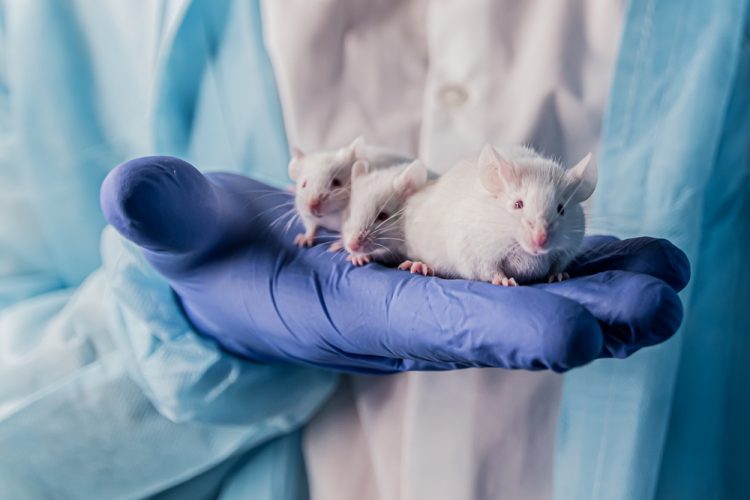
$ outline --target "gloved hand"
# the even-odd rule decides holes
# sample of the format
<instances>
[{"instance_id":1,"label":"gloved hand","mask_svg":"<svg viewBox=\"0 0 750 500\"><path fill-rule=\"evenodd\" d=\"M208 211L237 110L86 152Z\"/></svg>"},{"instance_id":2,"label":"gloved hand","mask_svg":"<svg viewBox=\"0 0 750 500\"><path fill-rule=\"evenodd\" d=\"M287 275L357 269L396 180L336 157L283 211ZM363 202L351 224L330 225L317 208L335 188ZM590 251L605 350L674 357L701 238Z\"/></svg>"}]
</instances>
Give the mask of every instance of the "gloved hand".
<instances>
[{"instance_id":1,"label":"gloved hand","mask_svg":"<svg viewBox=\"0 0 750 500\"><path fill-rule=\"evenodd\" d=\"M667 340L677 329L682 319L682 308L677 293L690 279L687 257L668 241L648 238L620 241L612 237L588 237L580 255L567 270L573 278L561 283L506 288L479 282L424 277L373 264L360 268L345 262L343 253L330 254L326 245L301 250L291 243L300 226L293 218L293 195L242 176L230 174L202 174L183 160L169 157L146 157L127 162L114 169L103 183L100 200L106 218L123 235L140 246L149 262L169 281L186 314L198 331L217 340L227 351L261 362L292 362L354 372L386 373L410 370L442 370L465 367L502 367L564 371L602 357L626 357L640 348Z\"/></svg>"}]
</instances>

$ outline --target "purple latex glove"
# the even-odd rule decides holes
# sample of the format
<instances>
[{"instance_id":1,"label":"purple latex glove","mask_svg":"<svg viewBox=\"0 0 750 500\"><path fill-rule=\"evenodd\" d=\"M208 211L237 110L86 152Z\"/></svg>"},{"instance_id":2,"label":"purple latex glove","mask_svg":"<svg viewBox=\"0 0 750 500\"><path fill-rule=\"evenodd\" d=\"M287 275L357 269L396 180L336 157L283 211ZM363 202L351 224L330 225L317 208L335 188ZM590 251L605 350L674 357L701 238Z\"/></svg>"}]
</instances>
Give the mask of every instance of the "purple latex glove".
<instances>
[{"instance_id":1,"label":"purple latex glove","mask_svg":"<svg viewBox=\"0 0 750 500\"><path fill-rule=\"evenodd\" d=\"M147 157L126 162L112 171L102 185L101 202L106 219L125 237L140 246L149 262L169 281L193 326L233 353L256 361L299 363L353 372L389 373L407 370L438 370L483 366L564 371L602 357L625 357L641 348L667 340L677 330L682 318L682 306L677 294L689 281L689 265L685 254L666 240L643 238L620 241L612 237L588 237L579 256L568 269L572 279L559 283L507 288L480 282L423 277L373 264L358 268L345 261L342 253L332 255L323 245L310 249L298 249L291 241L300 228L285 224L293 195L235 174L202 174L188 163L172 157Z\"/></svg>"}]
</instances>

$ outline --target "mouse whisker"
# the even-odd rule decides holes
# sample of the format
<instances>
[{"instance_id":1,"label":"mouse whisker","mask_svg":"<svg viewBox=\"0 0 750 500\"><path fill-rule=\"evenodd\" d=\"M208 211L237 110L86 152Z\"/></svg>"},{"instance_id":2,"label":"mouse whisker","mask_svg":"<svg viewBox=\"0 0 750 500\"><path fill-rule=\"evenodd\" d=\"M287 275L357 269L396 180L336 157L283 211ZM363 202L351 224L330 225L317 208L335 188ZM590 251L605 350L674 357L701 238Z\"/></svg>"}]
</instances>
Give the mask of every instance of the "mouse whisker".
<instances>
[{"instance_id":1,"label":"mouse whisker","mask_svg":"<svg viewBox=\"0 0 750 500\"><path fill-rule=\"evenodd\" d=\"M282 234L287 234L291 229L296 221L298 217L299 216L295 213L292 217L291 216L286 224Z\"/></svg>"},{"instance_id":2,"label":"mouse whisker","mask_svg":"<svg viewBox=\"0 0 750 500\"><path fill-rule=\"evenodd\" d=\"M572 199L583 184L583 182L579 182L576 186L575 188L563 203L562 206L563 210L566 208Z\"/></svg>"},{"instance_id":3,"label":"mouse whisker","mask_svg":"<svg viewBox=\"0 0 750 500\"><path fill-rule=\"evenodd\" d=\"M316 242L314 245L310 247L310 249L315 248L317 248L321 246L327 246L334 241L334 237L333 237L329 235L324 235L326 236L316 236Z\"/></svg>"},{"instance_id":4,"label":"mouse whisker","mask_svg":"<svg viewBox=\"0 0 750 500\"><path fill-rule=\"evenodd\" d=\"M277 209L281 206L285 205L281 205L279 206L275 206L262 211L254 216L254 217L247 222L253 222L257 219ZM285 211L281 216L285 215L294 210L293 207L292 209Z\"/></svg>"},{"instance_id":5,"label":"mouse whisker","mask_svg":"<svg viewBox=\"0 0 750 500\"><path fill-rule=\"evenodd\" d=\"M376 235L386 231L391 228L391 225L386 225L386 222L384 221L374 228L371 232L371 234Z\"/></svg>"},{"instance_id":6,"label":"mouse whisker","mask_svg":"<svg viewBox=\"0 0 750 500\"><path fill-rule=\"evenodd\" d=\"M286 202L269 207L266 211L270 211L281 206L291 205L294 204L294 200L288 200ZM245 201L244 208L250 207L249 206L251 205L260 199L261 198L249 198Z\"/></svg>"},{"instance_id":7,"label":"mouse whisker","mask_svg":"<svg viewBox=\"0 0 750 500\"><path fill-rule=\"evenodd\" d=\"M406 241L402 238L390 237L378 237L377 240L386 240L403 241L401 242Z\"/></svg>"},{"instance_id":8,"label":"mouse whisker","mask_svg":"<svg viewBox=\"0 0 750 500\"><path fill-rule=\"evenodd\" d=\"M285 218L289 217L292 221L299 216L294 209L289 209L284 212L277 217L274 221L269 224L269 228L273 228L281 222L286 222Z\"/></svg>"},{"instance_id":9,"label":"mouse whisker","mask_svg":"<svg viewBox=\"0 0 750 500\"><path fill-rule=\"evenodd\" d=\"M375 244L387 252L392 254L394 253L393 250L383 245L379 244L375 242L373 243Z\"/></svg>"},{"instance_id":10,"label":"mouse whisker","mask_svg":"<svg viewBox=\"0 0 750 500\"><path fill-rule=\"evenodd\" d=\"M286 222L288 220L294 221L298 216L294 210L290 209L282 213L268 225L265 229L264 233L271 233L276 225L282 222Z\"/></svg>"},{"instance_id":11,"label":"mouse whisker","mask_svg":"<svg viewBox=\"0 0 750 500\"><path fill-rule=\"evenodd\" d=\"M389 195L389 196L373 215L371 220L370 221L370 225L374 225L378 215L387 205L395 195L395 191Z\"/></svg>"},{"instance_id":12,"label":"mouse whisker","mask_svg":"<svg viewBox=\"0 0 750 500\"><path fill-rule=\"evenodd\" d=\"M282 222L287 222L287 220L294 220L296 214L291 210L285 212L280 215L273 221L268 226L269 230L274 228L278 224Z\"/></svg>"},{"instance_id":13,"label":"mouse whisker","mask_svg":"<svg viewBox=\"0 0 750 500\"><path fill-rule=\"evenodd\" d=\"M382 222L385 223L391 220L392 219L402 216L405 212L406 211L406 207L404 205L404 207L397 211L386 219L386 220Z\"/></svg>"},{"instance_id":14,"label":"mouse whisker","mask_svg":"<svg viewBox=\"0 0 750 500\"><path fill-rule=\"evenodd\" d=\"M402 216L406 209L405 207L400 210L396 212L383 221L380 222L373 231L373 234L376 234L389 228L391 226L385 226L394 219Z\"/></svg>"},{"instance_id":15,"label":"mouse whisker","mask_svg":"<svg viewBox=\"0 0 750 500\"><path fill-rule=\"evenodd\" d=\"M264 195L253 199L262 199L266 197L275 195L287 197L293 197L292 193L284 191L268 189L269 190L250 190L238 191L234 194L253 194L258 193Z\"/></svg>"}]
</instances>

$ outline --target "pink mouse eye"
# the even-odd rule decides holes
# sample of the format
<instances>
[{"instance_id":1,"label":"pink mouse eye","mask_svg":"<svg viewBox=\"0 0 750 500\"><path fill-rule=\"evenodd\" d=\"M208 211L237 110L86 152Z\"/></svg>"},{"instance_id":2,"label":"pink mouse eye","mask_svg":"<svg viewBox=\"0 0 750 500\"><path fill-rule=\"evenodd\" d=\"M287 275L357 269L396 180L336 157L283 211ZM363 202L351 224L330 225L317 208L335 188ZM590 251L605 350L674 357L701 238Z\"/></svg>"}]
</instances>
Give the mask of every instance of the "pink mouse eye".
<instances>
[{"instance_id":1,"label":"pink mouse eye","mask_svg":"<svg viewBox=\"0 0 750 500\"><path fill-rule=\"evenodd\" d=\"M303 180L301 184L301 188L305 188L307 185L307 181L305 180Z\"/></svg>"},{"instance_id":2,"label":"pink mouse eye","mask_svg":"<svg viewBox=\"0 0 750 500\"><path fill-rule=\"evenodd\" d=\"M341 181L337 178L334 178L332 181L332 186L336 188L341 187L342 185Z\"/></svg>"},{"instance_id":3,"label":"pink mouse eye","mask_svg":"<svg viewBox=\"0 0 750 500\"><path fill-rule=\"evenodd\" d=\"M520 200L515 201L514 205L514 209L522 209L524 206L523 200L522 200L518 199Z\"/></svg>"},{"instance_id":4,"label":"pink mouse eye","mask_svg":"<svg viewBox=\"0 0 750 500\"><path fill-rule=\"evenodd\" d=\"M378 221L385 221L390 217L389 214L383 211L381 211L376 217Z\"/></svg>"},{"instance_id":5,"label":"pink mouse eye","mask_svg":"<svg viewBox=\"0 0 750 500\"><path fill-rule=\"evenodd\" d=\"M563 204L558 204L557 209L558 214L562 216L565 212Z\"/></svg>"}]
</instances>

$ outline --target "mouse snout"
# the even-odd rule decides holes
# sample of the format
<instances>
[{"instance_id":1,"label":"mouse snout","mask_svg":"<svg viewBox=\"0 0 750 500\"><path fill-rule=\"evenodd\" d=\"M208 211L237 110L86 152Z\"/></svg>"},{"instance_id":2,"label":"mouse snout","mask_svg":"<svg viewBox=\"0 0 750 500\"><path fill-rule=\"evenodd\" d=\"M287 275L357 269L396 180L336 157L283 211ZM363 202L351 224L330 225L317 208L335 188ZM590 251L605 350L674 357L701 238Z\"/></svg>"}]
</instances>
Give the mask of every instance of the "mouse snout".
<instances>
[{"instance_id":1,"label":"mouse snout","mask_svg":"<svg viewBox=\"0 0 750 500\"><path fill-rule=\"evenodd\" d=\"M546 246L548 239L548 233L546 229L542 228L543 229L536 229L532 231L531 236L531 240L534 246L542 250Z\"/></svg>"},{"instance_id":2,"label":"mouse snout","mask_svg":"<svg viewBox=\"0 0 750 500\"><path fill-rule=\"evenodd\" d=\"M346 249L350 252L359 252L365 250L365 244L367 237L367 233L361 232L355 236L350 239L346 244Z\"/></svg>"},{"instance_id":3,"label":"mouse snout","mask_svg":"<svg viewBox=\"0 0 750 500\"><path fill-rule=\"evenodd\" d=\"M527 221L527 238L529 249L532 253L536 254L545 253L549 242L549 227L542 222L536 221L538 222L532 223Z\"/></svg>"},{"instance_id":4,"label":"mouse snout","mask_svg":"<svg viewBox=\"0 0 750 500\"><path fill-rule=\"evenodd\" d=\"M317 216L321 214L324 197L322 196L315 196L310 199L308 203L309 210L312 214Z\"/></svg>"}]
</instances>

